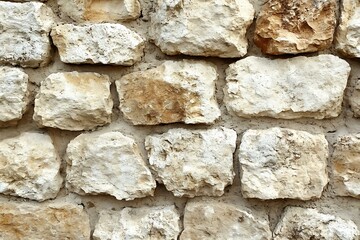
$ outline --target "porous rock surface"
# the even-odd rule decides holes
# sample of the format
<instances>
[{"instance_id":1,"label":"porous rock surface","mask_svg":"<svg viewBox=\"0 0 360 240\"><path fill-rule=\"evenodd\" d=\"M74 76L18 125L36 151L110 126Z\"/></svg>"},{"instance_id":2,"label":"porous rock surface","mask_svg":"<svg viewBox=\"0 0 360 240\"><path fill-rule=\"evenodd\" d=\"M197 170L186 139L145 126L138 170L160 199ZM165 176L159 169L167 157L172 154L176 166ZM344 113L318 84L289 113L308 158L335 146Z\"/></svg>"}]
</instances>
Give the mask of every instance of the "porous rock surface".
<instances>
[{"instance_id":1,"label":"porous rock surface","mask_svg":"<svg viewBox=\"0 0 360 240\"><path fill-rule=\"evenodd\" d=\"M320 213L316 209L296 207L287 207L275 229L273 235L275 240L282 240L295 239L299 240L318 239L326 239L333 240L337 239L346 240L356 240L360 238L360 233L357 227L353 221L342 219L333 215Z\"/></svg>"},{"instance_id":2,"label":"porous rock surface","mask_svg":"<svg viewBox=\"0 0 360 240\"><path fill-rule=\"evenodd\" d=\"M90 240L90 230L89 217L80 205L68 203L55 203L41 204L14 202L2 202L0 205L0 238L3 240L18 240L22 239L33 240L39 239L54 240L64 239L79 240Z\"/></svg>"},{"instance_id":3,"label":"porous rock surface","mask_svg":"<svg viewBox=\"0 0 360 240\"><path fill-rule=\"evenodd\" d=\"M357 0L342 0L341 3L341 16L339 25L336 32L335 39L335 46L338 51L342 54L348 57L355 57L360 58L360 2Z\"/></svg>"},{"instance_id":4,"label":"porous rock surface","mask_svg":"<svg viewBox=\"0 0 360 240\"><path fill-rule=\"evenodd\" d=\"M200 200L191 200L187 202L184 213L184 229L180 238L181 240L194 239L240 239L263 240L270 240L272 235L269 226L269 221L265 218L260 218L252 214L248 209L231 204L214 200L206 200L202 199Z\"/></svg>"},{"instance_id":5,"label":"porous rock surface","mask_svg":"<svg viewBox=\"0 0 360 240\"><path fill-rule=\"evenodd\" d=\"M254 38L254 42L264 53L277 55L282 54L294 54L320 51L330 47L332 43L336 24L337 0L306 0L302 1L284 0L270 0L266 1L259 14L256 23Z\"/></svg>"},{"instance_id":6,"label":"porous rock surface","mask_svg":"<svg viewBox=\"0 0 360 240\"><path fill-rule=\"evenodd\" d=\"M237 57L244 56L247 52L248 43L246 36L247 29L253 21L254 15L254 9L249 0L157 0L155 11L151 18L150 36L161 51L169 55L184 54L196 56Z\"/></svg>"},{"instance_id":7,"label":"porous rock surface","mask_svg":"<svg viewBox=\"0 0 360 240\"><path fill-rule=\"evenodd\" d=\"M316 198L320 198L323 190L328 182L328 176L326 171L328 154L328 143L323 134L312 134L302 131L275 127L270 129L260 130L247 130L243 135L239 151L239 156L241 175L241 190L244 197L248 198L271 199L282 199L286 198L306 200Z\"/></svg>"},{"instance_id":8,"label":"porous rock surface","mask_svg":"<svg viewBox=\"0 0 360 240\"><path fill-rule=\"evenodd\" d=\"M23 67L34 67L45 66L51 60L51 45L49 35L51 29L54 23L54 15L51 9L44 4L39 2L17 3L0 1L0 63L3 64L19 65Z\"/></svg>"},{"instance_id":9,"label":"porous rock surface","mask_svg":"<svg viewBox=\"0 0 360 240\"><path fill-rule=\"evenodd\" d=\"M77 22L84 22L88 21L93 22L115 22L119 21L132 20L138 18L141 10L139 0L121 0L123 1L115 0L86 0L88 1L80 0L59 0L58 2L61 12Z\"/></svg>"},{"instance_id":10,"label":"porous rock surface","mask_svg":"<svg viewBox=\"0 0 360 240\"><path fill-rule=\"evenodd\" d=\"M81 64L108 64L129 66L140 60L144 53L145 42L143 38L135 32L120 24L110 23L99 23L95 24L85 24L81 25L65 24L54 27L51 32L52 39L59 52L61 61L66 63Z\"/></svg>"},{"instance_id":11,"label":"porous rock surface","mask_svg":"<svg viewBox=\"0 0 360 240\"><path fill-rule=\"evenodd\" d=\"M93 235L94 240L123 239L137 239L150 240L154 239L171 240L177 239L181 230L180 223L180 215L174 205L168 206L149 207L129 208L125 208L119 212L117 211L104 211L100 212L100 216Z\"/></svg>"},{"instance_id":12,"label":"porous rock surface","mask_svg":"<svg viewBox=\"0 0 360 240\"><path fill-rule=\"evenodd\" d=\"M51 139L48 135L38 133L24 132L19 136L12 138L8 138L4 140L0 141L0 193L28 198L33 200L42 201L56 197L62 185L62 178L59 173L61 161L56 151Z\"/></svg>"},{"instance_id":13,"label":"porous rock surface","mask_svg":"<svg viewBox=\"0 0 360 240\"><path fill-rule=\"evenodd\" d=\"M112 131L114 132L81 134L69 143L66 152L67 167L66 184L67 188L74 192L81 194L108 194L113 196L120 200L130 200L147 196L153 195L156 184L152 175L140 153L138 146L132 138L125 136L121 132Z\"/></svg>"},{"instance_id":14,"label":"porous rock surface","mask_svg":"<svg viewBox=\"0 0 360 240\"><path fill-rule=\"evenodd\" d=\"M134 125L154 125L164 123L184 122L188 124L203 123L209 124L214 122L221 114L214 95L215 91L215 82L217 79L217 74L215 66L204 61L184 60L182 61L167 61L155 68L143 71L135 72L126 75L116 82L120 103L120 108L125 117L131 121Z\"/></svg>"},{"instance_id":15,"label":"porous rock surface","mask_svg":"<svg viewBox=\"0 0 360 240\"><path fill-rule=\"evenodd\" d=\"M360 198L360 158L359 160L360 152L360 134L355 134L353 135L345 135L338 138L334 146L334 151L332 157L332 177L334 190L337 195L344 196L350 196Z\"/></svg>"},{"instance_id":16,"label":"porous rock surface","mask_svg":"<svg viewBox=\"0 0 360 240\"><path fill-rule=\"evenodd\" d=\"M113 104L110 92L110 81L108 75L101 75L97 73L61 72L49 75L41 84L40 89L35 100L34 114L33 118L40 126L57 128L65 130L76 131L94 129L95 127L104 125L110 122Z\"/></svg>"},{"instance_id":17,"label":"porous rock surface","mask_svg":"<svg viewBox=\"0 0 360 240\"><path fill-rule=\"evenodd\" d=\"M176 196L180 197L211 196L220 196L224 194L224 188L232 183L234 178L233 161L233 154L235 150L236 140L236 131L222 127L212 129L202 130L171 129L167 132L159 135L151 135L145 138L145 147L148 152L150 166L154 171L157 177L157 181L164 184L167 190L172 192Z\"/></svg>"},{"instance_id":18,"label":"porous rock surface","mask_svg":"<svg viewBox=\"0 0 360 240\"><path fill-rule=\"evenodd\" d=\"M27 74L23 70L19 68L9 67L0 67L0 126L6 122L12 121L16 121L22 118L23 113L25 112L30 101L29 96L28 82L29 78Z\"/></svg>"},{"instance_id":19,"label":"porous rock surface","mask_svg":"<svg viewBox=\"0 0 360 240\"><path fill-rule=\"evenodd\" d=\"M272 60L267 58L252 56L248 57L230 65L226 72L226 85L224 89L224 101L228 111L233 115L241 117L259 117L261 116L286 119L292 119L304 117L319 119L336 117L340 115L344 92L350 72L350 66L346 61L332 55L325 54L320 56L308 57L303 56L285 59L278 59Z\"/></svg>"}]
</instances>

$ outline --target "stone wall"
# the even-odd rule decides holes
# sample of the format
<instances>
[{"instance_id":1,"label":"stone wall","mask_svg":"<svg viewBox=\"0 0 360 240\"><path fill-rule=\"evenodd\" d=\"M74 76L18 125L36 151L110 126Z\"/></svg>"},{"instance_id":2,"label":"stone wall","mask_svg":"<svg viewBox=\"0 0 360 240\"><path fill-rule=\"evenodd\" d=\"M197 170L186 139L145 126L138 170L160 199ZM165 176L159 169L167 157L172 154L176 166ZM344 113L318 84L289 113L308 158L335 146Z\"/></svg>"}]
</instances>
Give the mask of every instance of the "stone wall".
<instances>
[{"instance_id":1,"label":"stone wall","mask_svg":"<svg viewBox=\"0 0 360 240\"><path fill-rule=\"evenodd\" d=\"M360 119L360 19L360 2L356 0L307 0L301 1L279 0L71 0L17 1L0 1L0 239L8 240L27 239L92 239L96 240L141 239L240 239L248 240L323 239L360 240Z\"/></svg>"}]
</instances>

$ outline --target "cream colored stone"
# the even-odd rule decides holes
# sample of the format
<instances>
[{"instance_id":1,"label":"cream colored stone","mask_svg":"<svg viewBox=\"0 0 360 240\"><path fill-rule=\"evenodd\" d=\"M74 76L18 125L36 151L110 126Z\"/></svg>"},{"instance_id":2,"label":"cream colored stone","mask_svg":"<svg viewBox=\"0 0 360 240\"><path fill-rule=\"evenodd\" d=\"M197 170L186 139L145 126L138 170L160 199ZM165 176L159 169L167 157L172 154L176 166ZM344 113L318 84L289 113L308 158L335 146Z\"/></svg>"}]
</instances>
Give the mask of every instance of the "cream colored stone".
<instances>
[{"instance_id":1,"label":"cream colored stone","mask_svg":"<svg viewBox=\"0 0 360 240\"><path fill-rule=\"evenodd\" d=\"M301 1L285 0L269 0L264 5L257 18L254 37L254 42L264 53L277 55L282 54L294 54L320 51L328 48L331 46L336 25L337 0L305 0Z\"/></svg>"},{"instance_id":2,"label":"cream colored stone","mask_svg":"<svg viewBox=\"0 0 360 240\"><path fill-rule=\"evenodd\" d=\"M0 141L0 193L28 198L39 201L43 201L47 199L55 198L61 187L62 183L62 178L59 173L61 161L49 136L45 134L25 132L18 137L10 138Z\"/></svg>"},{"instance_id":3,"label":"cream colored stone","mask_svg":"<svg viewBox=\"0 0 360 240\"><path fill-rule=\"evenodd\" d=\"M214 122L221 114L214 95L215 91L215 82L217 79L216 67L211 64L203 61L185 60L181 61L167 61L155 68L149 70L131 73L122 77L116 83L120 101L120 108L126 118L136 125L154 125L164 123L184 122L188 124L204 123L209 124Z\"/></svg>"},{"instance_id":4,"label":"cream colored stone","mask_svg":"<svg viewBox=\"0 0 360 240\"><path fill-rule=\"evenodd\" d=\"M335 45L337 50L342 54L348 57L355 57L360 58L360 2L357 0L341 0L341 14L340 23L337 29L335 37Z\"/></svg>"},{"instance_id":5,"label":"cream colored stone","mask_svg":"<svg viewBox=\"0 0 360 240\"><path fill-rule=\"evenodd\" d=\"M287 240L291 239L304 240L314 239L339 240L358 240L360 237L360 233L354 222L350 220L344 220L338 217L328 214L319 213L316 209L293 207L287 207L280 221L275 228L273 235L275 240Z\"/></svg>"},{"instance_id":6,"label":"cream colored stone","mask_svg":"<svg viewBox=\"0 0 360 240\"><path fill-rule=\"evenodd\" d=\"M0 67L0 125L6 122L15 121L21 119L23 114L26 110L30 100L29 98L28 81L28 76L25 72L18 68L10 67Z\"/></svg>"},{"instance_id":7,"label":"cream colored stone","mask_svg":"<svg viewBox=\"0 0 360 240\"><path fill-rule=\"evenodd\" d=\"M342 196L350 196L360 198L360 137L360 133L355 135L347 135L339 137L337 141L334 146L334 151L332 157L332 174L333 186L336 194Z\"/></svg>"},{"instance_id":8,"label":"cream colored stone","mask_svg":"<svg viewBox=\"0 0 360 240\"><path fill-rule=\"evenodd\" d=\"M66 63L85 64L108 64L129 66L140 60L144 53L145 42L143 38L135 32L120 24L108 23L98 23L96 24L88 24L80 25L66 24L57 26L52 29L51 34L52 39L59 52L61 61Z\"/></svg>"},{"instance_id":9,"label":"cream colored stone","mask_svg":"<svg viewBox=\"0 0 360 240\"><path fill-rule=\"evenodd\" d=\"M134 140L118 132L99 133L82 134L70 142L66 151L67 165L66 187L72 191L81 194L108 194L113 196L120 200L131 200L148 196L153 195L156 183L142 156L138 147Z\"/></svg>"},{"instance_id":10,"label":"cream colored stone","mask_svg":"<svg viewBox=\"0 0 360 240\"><path fill-rule=\"evenodd\" d=\"M248 43L246 36L246 31L253 21L254 15L254 11L253 7L248 0L210 0L206 1L202 0L157 0L156 10L151 19L150 36L158 47L165 53L170 55L183 54L198 56L235 57L239 57L244 56L247 52Z\"/></svg>"},{"instance_id":11,"label":"cream colored stone","mask_svg":"<svg viewBox=\"0 0 360 240\"><path fill-rule=\"evenodd\" d=\"M56 203L42 204L14 202L4 202L0 204L0 239L5 240L38 240L42 239L51 240L69 239L74 240L90 240L90 230L89 217L81 206L68 203Z\"/></svg>"},{"instance_id":12,"label":"cream colored stone","mask_svg":"<svg viewBox=\"0 0 360 240\"><path fill-rule=\"evenodd\" d=\"M95 229L93 236L95 240L124 239L160 240L176 240L181 231L180 224L180 214L173 205L171 206L148 207L132 208L124 208L121 212L111 211L104 211L100 212L100 217Z\"/></svg>"},{"instance_id":13,"label":"cream colored stone","mask_svg":"<svg viewBox=\"0 0 360 240\"><path fill-rule=\"evenodd\" d=\"M77 22L84 22L88 21L93 22L114 22L128 20L132 20L138 18L141 10L139 0L59 0L58 2L61 12Z\"/></svg>"},{"instance_id":14,"label":"cream colored stone","mask_svg":"<svg viewBox=\"0 0 360 240\"><path fill-rule=\"evenodd\" d=\"M50 8L44 4L39 2L19 3L6 2L0 1L0 63L4 63L26 67L37 67L46 65L51 60L51 45L49 35L51 29L54 23L54 15Z\"/></svg>"},{"instance_id":15,"label":"cream colored stone","mask_svg":"<svg viewBox=\"0 0 360 240\"><path fill-rule=\"evenodd\" d=\"M328 154L328 144L324 135L320 134L314 135L307 132L275 127L264 130L248 130L244 133L240 146L239 155L241 175L241 188L243 196L247 198L272 199L282 199L286 198L306 200L316 198L320 198L323 190L328 182L328 176L326 171Z\"/></svg>"},{"instance_id":16,"label":"cream colored stone","mask_svg":"<svg viewBox=\"0 0 360 240\"><path fill-rule=\"evenodd\" d=\"M236 140L236 132L230 129L222 128L203 130L188 130L187 129L171 129L166 133L159 135L151 135L145 138L145 147L148 151L149 160L151 167L157 176L157 181L164 184L167 190L172 192L176 197L215 196L220 196L224 194L224 188L232 183L235 174L233 168L233 154L235 150Z\"/></svg>"},{"instance_id":17,"label":"cream colored stone","mask_svg":"<svg viewBox=\"0 0 360 240\"><path fill-rule=\"evenodd\" d=\"M266 240L270 240L272 235L269 227L269 223L268 219L258 217L253 215L249 209L241 208L235 205L215 200L209 200L205 201L202 199L200 200L188 201L185 208L184 219L184 230L181 235L180 239L185 240L190 239L194 240L199 239L237 239Z\"/></svg>"},{"instance_id":18,"label":"cream colored stone","mask_svg":"<svg viewBox=\"0 0 360 240\"><path fill-rule=\"evenodd\" d=\"M75 131L88 130L110 123L113 104L110 92L110 81L108 76L95 73L64 72L66 73L57 73L49 75L41 84L40 90L36 97L35 102L34 114L33 118L40 126L57 128L65 130Z\"/></svg>"},{"instance_id":19,"label":"cream colored stone","mask_svg":"<svg viewBox=\"0 0 360 240\"><path fill-rule=\"evenodd\" d=\"M336 117L340 114L343 99L343 95L350 72L350 67L347 62L333 55L320 55L313 57L297 57L285 59L277 59L273 60L265 58L252 56L246 58L238 61L230 66L226 71L226 79L227 83L224 89L224 101L229 112L240 117L258 117L262 116L286 119L292 119L304 117L319 119Z\"/></svg>"}]
</instances>

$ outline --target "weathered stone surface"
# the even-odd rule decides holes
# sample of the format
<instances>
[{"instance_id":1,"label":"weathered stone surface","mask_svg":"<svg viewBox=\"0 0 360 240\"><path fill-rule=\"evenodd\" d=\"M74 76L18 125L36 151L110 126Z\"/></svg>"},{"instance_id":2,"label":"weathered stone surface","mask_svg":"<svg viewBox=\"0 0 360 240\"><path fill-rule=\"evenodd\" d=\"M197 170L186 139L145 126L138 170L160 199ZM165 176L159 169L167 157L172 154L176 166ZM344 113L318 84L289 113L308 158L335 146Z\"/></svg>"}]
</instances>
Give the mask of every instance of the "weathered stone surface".
<instances>
[{"instance_id":1,"label":"weathered stone surface","mask_svg":"<svg viewBox=\"0 0 360 240\"><path fill-rule=\"evenodd\" d=\"M247 198L273 199L284 198L298 199L307 200L315 198L320 198L323 190L328 182L328 178L326 170L328 153L328 144L324 136L320 134L315 135L302 131L278 128L277 127L264 130L248 130L244 133L240 147L239 155L241 174L241 188L243 196Z\"/></svg>"},{"instance_id":2,"label":"weathered stone surface","mask_svg":"<svg viewBox=\"0 0 360 240\"><path fill-rule=\"evenodd\" d=\"M357 0L342 0L341 3L341 14L340 23L337 29L335 37L335 45L337 50L342 54L348 57L360 57L360 2Z\"/></svg>"},{"instance_id":3,"label":"weathered stone surface","mask_svg":"<svg viewBox=\"0 0 360 240\"><path fill-rule=\"evenodd\" d=\"M51 55L51 46L49 37L49 33L54 23L54 15L50 8L43 4L38 2L20 3L5 2L0 1L0 54L0 63L4 63L26 67L37 67L46 65L50 61Z\"/></svg>"},{"instance_id":4,"label":"weathered stone surface","mask_svg":"<svg viewBox=\"0 0 360 240\"><path fill-rule=\"evenodd\" d=\"M280 59L272 60L265 58L251 56L230 65L226 72L226 79L227 83L224 89L224 101L228 110L231 114L243 117L263 116L276 118L291 119L305 117L319 119L336 117L340 114L344 91L350 71L350 67L347 62L333 55L321 55L313 57L297 57L286 59Z\"/></svg>"},{"instance_id":5,"label":"weathered stone surface","mask_svg":"<svg viewBox=\"0 0 360 240\"><path fill-rule=\"evenodd\" d=\"M332 157L332 174L333 186L335 191L337 195L344 196L351 196L355 197L360 198L360 158L359 160L360 152L360 133L355 135L347 135L339 137L337 141L334 146L334 151Z\"/></svg>"},{"instance_id":6,"label":"weathered stone surface","mask_svg":"<svg viewBox=\"0 0 360 240\"><path fill-rule=\"evenodd\" d=\"M36 97L35 102L34 114L33 118L40 126L57 128L65 130L76 131L87 130L110 123L113 104L110 92L110 81L108 76L95 73L63 72L65 73L57 73L49 75L41 84L40 90Z\"/></svg>"},{"instance_id":7,"label":"weathered stone surface","mask_svg":"<svg viewBox=\"0 0 360 240\"><path fill-rule=\"evenodd\" d=\"M16 121L22 118L23 113L25 112L30 100L29 98L28 81L28 75L19 68L9 67L0 67L0 126L6 122L12 121Z\"/></svg>"},{"instance_id":8,"label":"weathered stone surface","mask_svg":"<svg viewBox=\"0 0 360 240\"><path fill-rule=\"evenodd\" d=\"M269 0L264 5L257 19L256 24L254 38L254 42L264 53L277 55L282 54L295 54L309 52L314 52L326 49L331 46L336 25L337 0L306 0L302 1L284 0Z\"/></svg>"},{"instance_id":9,"label":"weathered stone surface","mask_svg":"<svg viewBox=\"0 0 360 240\"><path fill-rule=\"evenodd\" d=\"M95 240L122 239L138 239L149 240L153 239L170 240L176 240L181 231L180 224L180 215L174 206L161 206L157 207L126 208L119 212L107 211L100 212L100 217L95 229L93 236Z\"/></svg>"},{"instance_id":10,"label":"weathered stone surface","mask_svg":"<svg viewBox=\"0 0 360 240\"><path fill-rule=\"evenodd\" d=\"M125 136L119 132L110 132L100 134L96 133L82 134L70 142L66 151L68 165L67 170L66 184L67 188L74 192L81 194L110 194L120 200L124 199L127 200L153 195L156 183L145 163L141 155L138 147L134 140Z\"/></svg>"},{"instance_id":11,"label":"weathered stone surface","mask_svg":"<svg viewBox=\"0 0 360 240\"><path fill-rule=\"evenodd\" d=\"M235 57L240 57L246 55L248 45L246 35L247 29L253 21L254 13L253 7L248 0L210 0L206 1L202 0L157 0L156 12L152 16L151 20L150 35L158 47L165 53L170 55L183 54L198 56Z\"/></svg>"},{"instance_id":12,"label":"weathered stone surface","mask_svg":"<svg viewBox=\"0 0 360 240\"><path fill-rule=\"evenodd\" d=\"M39 239L54 240L64 239L79 240L90 240L90 230L89 217L81 207L77 205L66 203L35 204L33 203L13 203L8 202L4 203L0 203L0 238L3 240L18 240L22 239L33 240Z\"/></svg>"},{"instance_id":13,"label":"weathered stone surface","mask_svg":"<svg viewBox=\"0 0 360 240\"><path fill-rule=\"evenodd\" d=\"M123 1L115 0L92 0L88 1L80 0L59 0L58 2L61 12L77 22L83 22L87 21L94 22L112 22L128 20L132 20L138 18L141 10L139 0L121 0Z\"/></svg>"},{"instance_id":14,"label":"weathered stone surface","mask_svg":"<svg viewBox=\"0 0 360 240\"><path fill-rule=\"evenodd\" d=\"M157 175L158 182L163 183L167 190L171 191L174 195L179 197L212 196L219 196L223 195L225 186L232 184L234 176L233 165L233 154L235 150L236 140L236 131L224 128L217 129L201 130L171 129L164 134L148 136L145 141L145 146L148 151L150 165Z\"/></svg>"},{"instance_id":15,"label":"weathered stone surface","mask_svg":"<svg viewBox=\"0 0 360 240\"><path fill-rule=\"evenodd\" d=\"M52 29L51 34L52 39L59 51L61 61L66 63L83 64L108 64L129 66L140 60L144 53L145 42L143 38L135 32L120 24L108 23L98 23L96 24L88 24L80 25L66 24L57 26Z\"/></svg>"},{"instance_id":16,"label":"weathered stone surface","mask_svg":"<svg viewBox=\"0 0 360 240\"><path fill-rule=\"evenodd\" d=\"M324 239L333 240L337 239L346 240L358 240L360 236L360 232L354 222L350 220L344 220L338 217L328 214L319 213L316 209L309 209L297 207L287 207L280 221L277 225L274 231L274 240L282 240L295 239L299 240L318 239Z\"/></svg>"},{"instance_id":17,"label":"weathered stone surface","mask_svg":"<svg viewBox=\"0 0 360 240\"><path fill-rule=\"evenodd\" d=\"M354 114L354 117L360 117L360 79L355 79L354 85L352 91L350 91L350 94L348 99L352 110Z\"/></svg>"},{"instance_id":18,"label":"weathered stone surface","mask_svg":"<svg viewBox=\"0 0 360 240\"><path fill-rule=\"evenodd\" d=\"M6 139L0 142L0 193L22 197L40 201L52 198L55 198L61 187L62 183L62 179L59 172L61 161L49 136L44 134L26 132L19 135L21 136Z\"/></svg>"},{"instance_id":19,"label":"weathered stone surface","mask_svg":"<svg viewBox=\"0 0 360 240\"><path fill-rule=\"evenodd\" d=\"M269 222L267 219L254 216L249 210L228 203L220 202L213 200L206 201L202 200L191 201L186 204L184 216L184 230L181 235L180 240L193 239L240 239L263 240L270 240L272 235L269 226Z\"/></svg>"},{"instance_id":20,"label":"weathered stone surface","mask_svg":"<svg viewBox=\"0 0 360 240\"><path fill-rule=\"evenodd\" d=\"M217 78L216 68L212 64L202 61L184 60L182 61L167 61L155 68L140 72L135 72L124 76L119 80L116 83L120 101L120 108L126 118L136 125L154 125L164 123L184 122L188 124L203 123L209 124L214 122L221 114L214 95L215 91L215 82Z\"/></svg>"}]
</instances>

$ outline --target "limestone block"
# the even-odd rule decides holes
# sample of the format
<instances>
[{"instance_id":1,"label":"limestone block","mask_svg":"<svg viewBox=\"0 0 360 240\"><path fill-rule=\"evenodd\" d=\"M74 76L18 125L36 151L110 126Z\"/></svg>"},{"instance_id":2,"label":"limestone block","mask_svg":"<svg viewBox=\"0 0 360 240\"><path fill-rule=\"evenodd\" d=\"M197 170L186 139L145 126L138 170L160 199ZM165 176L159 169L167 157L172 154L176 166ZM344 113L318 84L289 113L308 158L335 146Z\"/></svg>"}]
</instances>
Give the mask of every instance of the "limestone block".
<instances>
[{"instance_id":1,"label":"limestone block","mask_svg":"<svg viewBox=\"0 0 360 240\"><path fill-rule=\"evenodd\" d=\"M115 0L86 0L88 1L80 0L59 0L58 2L61 12L77 22L115 22L119 21L132 20L138 18L141 10L139 0L121 0L123 1Z\"/></svg>"},{"instance_id":2,"label":"limestone block","mask_svg":"<svg viewBox=\"0 0 360 240\"><path fill-rule=\"evenodd\" d=\"M181 231L180 224L180 215L173 204L172 206L147 207L133 208L125 208L119 212L113 211L104 211L100 212L100 217L95 229L93 236L95 240L122 239L135 239L150 240L154 239L159 240L176 240Z\"/></svg>"},{"instance_id":3,"label":"limestone block","mask_svg":"<svg viewBox=\"0 0 360 240\"><path fill-rule=\"evenodd\" d=\"M188 124L204 123L209 124L214 122L221 115L215 96L215 82L217 79L216 67L211 64L203 61L183 60L184 61L167 61L155 68L143 71L131 73L122 77L116 83L120 101L120 108L126 118L136 125L154 125L164 123L184 122Z\"/></svg>"},{"instance_id":4,"label":"limestone block","mask_svg":"<svg viewBox=\"0 0 360 240\"><path fill-rule=\"evenodd\" d=\"M61 61L66 63L83 64L108 64L129 66L140 60L144 53L145 42L143 38L135 32L120 24L110 23L98 23L96 24L88 24L80 25L66 24L57 26L52 29L51 34L52 39L59 52Z\"/></svg>"},{"instance_id":5,"label":"limestone block","mask_svg":"<svg viewBox=\"0 0 360 240\"><path fill-rule=\"evenodd\" d=\"M184 54L195 56L211 56L229 58L244 56L247 52L248 43L246 36L246 31L253 21L254 15L254 8L248 0L210 0L206 1L200 0L157 0L156 10L151 19L150 36L156 45L160 47L161 51L169 55Z\"/></svg>"},{"instance_id":6,"label":"limestone block","mask_svg":"<svg viewBox=\"0 0 360 240\"><path fill-rule=\"evenodd\" d=\"M328 214L319 213L316 209L293 207L287 207L280 221L277 225L274 231L274 240L282 240L295 239L299 240L318 239L326 239L333 240L337 239L346 240L358 240L360 236L360 232L354 222L350 220L344 220L338 217Z\"/></svg>"},{"instance_id":7,"label":"limestone block","mask_svg":"<svg viewBox=\"0 0 360 240\"><path fill-rule=\"evenodd\" d=\"M330 47L332 43L336 24L337 0L305 0L301 1L285 0L270 0L265 3L260 12L256 22L254 37L254 42L264 53L277 55L282 54L294 54L319 51Z\"/></svg>"},{"instance_id":8,"label":"limestone block","mask_svg":"<svg viewBox=\"0 0 360 240\"><path fill-rule=\"evenodd\" d=\"M328 144L324 135L320 134L315 135L302 131L288 129L284 129L276 127L264 130L247 130L244 134L240 146L239 155L241 175L241 188L243 196L247 198L272 199L282 199L286 198L306 200L316 198L320 198L323 190L328 182L328 176L326 171L328 154Z\"/></svg>"},{"instance_id":9,"label":"limestone block","mask_svg":"<svg viewBox=\"0 0 360 240\"><path fill-rule=\"evenodd\" d=\"M25 112L29 103L28 76L25 72L18 68L10 67L0 67L0 124L11 121L16 121L22 118L23 113Z\"/></svg>"},{"instance_id":10,"label":"limestone block","mask_svg":"<svg viewBox=\"0 0 360 240\"><path fill-rule=\"evenodd\" d=\"M360 79L355 79L354 85L352 91L350 91L350 94L348 99L352 110L354 114L354 117L360 117Z\"/></svg>"},{"instance_id":11,"label":"limestone block","mask_svg":"<svg viewBox=\"0 0 360 240\"><path fill-rule=\"evenodd\" d=\"M151 167L157 176L158 182L163 183L168 191L171 191L176 197L215 196L220 196L224 194L224 188L228 185L232 184L234 176L233 165L233 154L235 150L236 140L236 133L234 130L223 128L203 130L188 130L187 129L171 129L164 134L147 136L145 142L145 147L148 151L149 160Z\"/></svg>"},{"instance_id":12,"label":"limestone block","mask_svg":"<svg viewBox=\"0 0 360 240\"><path fill-rule=\"evenodd\" d=\"M191 201L186 204L184 216L184 230L181 235L180 240L195 239L240 239L263 240L270 240L272 235L269 227L269 223L268 219L262 218L255 216L247 209L236 206L232 204L210 200L206 201L202 200Z\"/></svg>"},{"instance_id":13,"label":"limestone block","mask_svg":"<svg viewBox=\"0 0 360 240\"><path fill-rule=\"evenodd\" d=\"M37 240L41 239L52 240L66 239L77 240L90 240L90 230L89 217L81 206L68 203L57 203L43 204L12 202L4 202L0 204L0 238L3 240L19 240L23 239L30 240Z\"/></svg>"},{"instance_id":14,"label":"limestone block","mask_svg":"<svg viewBox=\"0 0 360 240\"><path fill-rule=\"evenodd\" d=\"M142 156L138 147L134 140L125 136L119 132L95 133L81 134L69 143L66 152L68 165L67 170L66 184L67 188L74 192L81 194L108 194L113 196L120 200L130 200L153 195L156 183Z\"/></svg>"},{"instance_id":15,"label":"limestone block","mask_svg":"<svg viewBox=\"0 0 360 240\"><path fill-rule=\"evenodd\" d=\"M320 55L312 57L305 57L303 56L285 59L270 59L252 56L238 61L230 66L226 71L226 79L227 83L224 89L224 101L229 112L240 117L258 117L262 116L275 118L290 119L305 117L319 119L336 117L340 114L343 99L343 95L350 72L350 67L347 62L333 55Z\"/></svg>"},{"instance_id":16,"label":"limestone block","mask_svg":"<svg viewBox=\"0 0 360 240\"><path fill-rule=\"evenodd\" d=\"M49 75L41 84L40 90L36 97L35 101L34 114L33 118L40 126L57 128L65 130L76 131L94 129L95 127L104 125L110 122L113 104L110 92L110 81L108 76L94 73L63 72L65 73L57 73Z\"/></svg>"},{"instance_id":17,"label":"limestone block","mask_svg":"<svg viewBox=\"0 0 360 240\"><path fill-rule=\"evenodd\" d=\"M335 37L335 45L337 50L342 54L348 57L355 57L360 58L360 2L357 0L342 0L341 3L341 14L340 23L337 29Z\"/></svg>"},{"instance_id":18,"label":"limestone block","mask_svg":"<svg viewBox=\"0 0 360 240\"><path fill-rule=\"evenodd\" d=\"M39 2L17 3L0 1L0 64L5 64L19 65L23 67L41 67L45 65L50 61L51 55L51 45L49 35L51 29L54 23L54 15L50 8L44 4Z\"/></svg>"},{"instance_id":19,"label":"limestone block","mask_svg":"<svg viewBox=\"0 0 360 240\"><path fill-rule=\"evenodd\" d=\"M334 146L334 151L332 157L332 173L333 186L336 194L342 196L350 196L360 198L360 157L360 133L355 135L347 135L339 137L337 141Z\"/></svg>"},{"instance_id":20,"label":"limestone block","mask_svg":"<svg viewBox=\"0 0 360 240\"><path fill-rule=\"evenodd\" d=\"M61 161L49 136L45 134L25 132L18 137L10 138L0 141L0 193L17 196L39 201L43 201L51 198L55 198L61 187L62 183L62 178L59 173Z\"/></svg>"}]
</instances>

